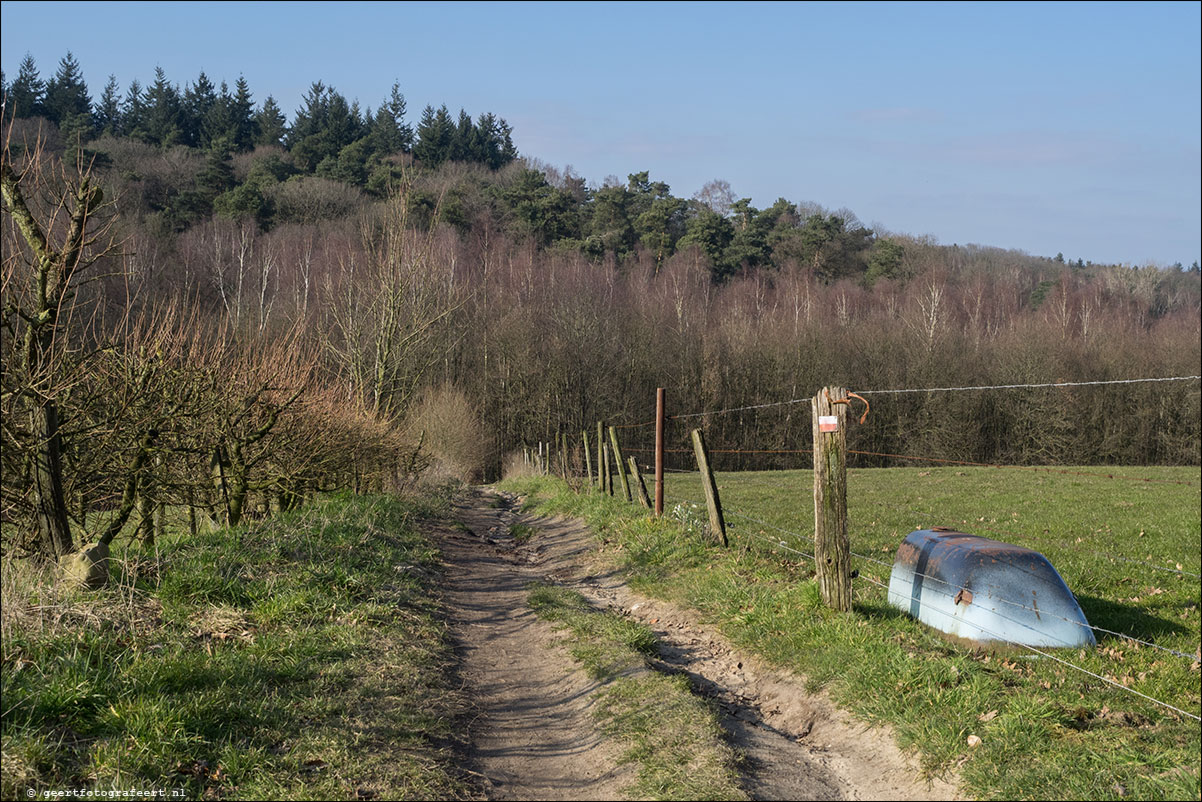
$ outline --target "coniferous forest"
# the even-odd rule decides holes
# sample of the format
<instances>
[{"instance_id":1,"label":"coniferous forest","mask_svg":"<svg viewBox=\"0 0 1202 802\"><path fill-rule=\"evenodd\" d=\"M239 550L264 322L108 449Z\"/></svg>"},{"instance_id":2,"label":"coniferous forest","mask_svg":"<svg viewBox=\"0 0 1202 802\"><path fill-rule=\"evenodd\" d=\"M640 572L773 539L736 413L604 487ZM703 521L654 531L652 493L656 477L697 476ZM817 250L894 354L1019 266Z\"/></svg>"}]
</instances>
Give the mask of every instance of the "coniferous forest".
<instances>
[{"instance_id":1,"label":"coniferous forest","mask_svg":"<svg viewBox=\"0 0 1202 802\"><path fill-rule=\"evenodd\" d=\"M372 109L317 81L291 120L264 89L197 76L183 83L157 69L152 82L90 89L80 64L68 53L48 78L28 56L15 77L3 76L3 507L7 547L60 556L86 536L106 542L133 520L153 539L158 509L187 506L194 527L295 505L312 491L401 485L426 470L467 478L496 475L514 448L586 430L599 419L625 424L650 420L656 386L668 388L672 413L727 408L805 397L829 383L865 390L1196 375L1200 360L1200 269L1099 264L871 229L850 212L784 198L758 209L718 178L686 198L653 177L654 165L632 165L628 176L595 182L516 151L511 127L497 112L429 107L411 114L399 84ZM1194 384L1067 389L1018 396L910 394L889 401L859 445L873 451L1022 464L1198 464L1200 404ZM764 449L805 446L809 411L788 406L705 420L710 443ZM731 455L719 468L784 467L785 457Z\"/></svg>"}]
</instances>

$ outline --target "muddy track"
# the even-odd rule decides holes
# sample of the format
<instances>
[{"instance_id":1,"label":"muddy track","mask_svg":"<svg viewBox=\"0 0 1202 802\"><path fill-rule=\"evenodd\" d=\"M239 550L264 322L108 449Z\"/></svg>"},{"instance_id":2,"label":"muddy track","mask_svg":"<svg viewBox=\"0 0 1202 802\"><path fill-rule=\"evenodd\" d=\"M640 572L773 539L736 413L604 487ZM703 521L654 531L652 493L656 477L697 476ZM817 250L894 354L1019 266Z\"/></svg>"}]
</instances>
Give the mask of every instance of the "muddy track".
<instances>
[{"instance_id":1,"label":"muddy track","mask_svg":"<svg viewBox=\"0 0 1202 802\"><path fill-rule=\"evenodd\" d=\"M563 637L525 608L526 585L534 580L548 581L578 590L596 605L641 620L654 631L662 646L653 669L689 675L694 691L715 701L730 740L743 756L740 766L744 791L754 799L826 800L835 799L959 799L953 783L921 780L916 762L901 753L886 730L866 727L835 707L825 695L807 693L801 680L739 652L691 610L636 594L594 558L595 538L580 521L540 518L519 513L516 498L477 489L456 504L456 515L464 530L444 534L441 544L448 567L446 593L462 662L461 672L476 707L469 719L469 768L484 779L486 796L497 799L614 799L633 776L629 767L618 767L614 748L599 737L589 713L589 694L596 687L555 644ZM519 544L508 532L516 522L533 528L534 534Z\"/></svg>"}]
</instances>

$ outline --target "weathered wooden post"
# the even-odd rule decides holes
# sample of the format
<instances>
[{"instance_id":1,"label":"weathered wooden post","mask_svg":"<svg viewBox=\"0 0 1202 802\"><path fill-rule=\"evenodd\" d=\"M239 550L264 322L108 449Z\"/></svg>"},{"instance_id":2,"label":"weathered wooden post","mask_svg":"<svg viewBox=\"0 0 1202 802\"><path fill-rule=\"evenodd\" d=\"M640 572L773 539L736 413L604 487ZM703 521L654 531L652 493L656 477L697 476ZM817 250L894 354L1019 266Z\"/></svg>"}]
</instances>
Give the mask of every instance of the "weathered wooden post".
<instances>
[{"instance_id":1,"label":"weathered wooden post","mask_svg":"<svg viewBox=\"0 0 1202 802\"><path fill-rule=\"evenodd\" d=\"M665 390L661 386L657 391L657 400L655 430L655 506L654 511L656 516L661 516L663 512L664 500L664 434L665 412Z\"/></svg>"},{"instance_id":2,"label":"weathered wooden post","mask_svg":"<svg viewBox=\"0 0 1202 802\"><path fill-rule=\"evenodd\" d=\"M631 490L626 473L626 467L624 463L617 436L615 427L611 426L608 428L614 461L616 465L620 483L627 501L629 502L633 501Z\"/></svg>"},{"instance_id":3,"label":"weathered wooden post","mask_svg":"<svg viewBox=\"0 0 1202 802\"><path fill-rule=\"evenodd\" d=\"M583 431L582 434L585 463L590 491L595 487L596 483L593 476L592 463L589 440L587 431Z\"/></svg>"},{"instance_id":4,"label":"weathered wooden post","mask_svg":"<svg viewBox=\"0 0 1202 802\"><path fill-rule=\"evenodd\" d=\"M605 490L604 479L604 472L603 468L604 464L603 457L604 425L603 421L597 421L597 430L596 451L598 471L598 488L603 491Z\"/></svg>"},{"instance_id":5,"label":"weathered wooden post","mask_svg":"<svg viewBox=\"0 0 1202 802\"><path fill-rule=\"evenodd\" d=\"M603 482L602 483L603 492L607 493L611 496L614 495L612 470L610 462L610 449L609 444L605 443L602 447Z\"/></svg>"},{"instance_id":6,"label":"weathered wooden post","mask_svg":"<svg viewBox=\"0 0 1202 802\"><path fill-rule=\"evenodd\" d=\"M642 474L638 467L636 459L633 456L628 458L628 462L632 483L639 502L645 508L651 509L652 504Z\"/></svg>"},{"instance_id":7,"label":"weathered wooden post","mask_svg":"<svg viewBox=\"0 0 1202 802\"><path fill-rule=\"evenodd\" d=\"M728 542L718 489L708 459L708 455L705 445L703 435L700 429L694 429L691 433L697 463L705 493L711 531L716 539L725 547Z\"/></svg>"},{"instance_id":8,"label":"weathered wooden post","mask_svg":"<svg viewBox=\"0 0 1202 802\"><path fill-rule=\"evenodd\" d=\"M841 387L827 387L812 398L812 416L814 460L815 558L817 576L823 600L831 607L844 612L851 611L850 551L847 529L846 476L846 448L847 390Z\"/></svg>"}]
</instances>

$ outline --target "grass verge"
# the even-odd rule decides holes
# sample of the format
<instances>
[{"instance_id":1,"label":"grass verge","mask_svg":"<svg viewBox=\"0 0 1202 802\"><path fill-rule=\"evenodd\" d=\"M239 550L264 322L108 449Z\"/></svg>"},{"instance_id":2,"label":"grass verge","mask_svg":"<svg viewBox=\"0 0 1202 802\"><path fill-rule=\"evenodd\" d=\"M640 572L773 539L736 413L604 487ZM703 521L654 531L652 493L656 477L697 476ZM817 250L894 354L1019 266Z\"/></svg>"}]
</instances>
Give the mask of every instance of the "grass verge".
<instances>
[{"instance_id":1,"label":"grass verge","mask_svg":"<svg viewBox=\"0 0 1202 802\"><path fill-rule=\"evenodd\" d=\"M724 742L714 709L691 693L687 677L662 675L645 668L645 656L655 653L656 641L650 629L631 620L593 608L581 594L554 585L533 584L527 604L541 617L567 628L572 633L571 654L593 678L601 681L594 710L604 733L624 746L622 761L637 764L637 780L627 792L634 799L746 800L737 783L734 752Z\"/></svg>"},{"instance_id":2,"label":"grass verge","mask_svg":"<svg viewBox=\"0 0 1202 802\"><path fill-rule=\"evenodd\" d=\"M451 729L459 701L448 673L453 657L432 589L439 559L416 525L440 509L432 502L379 497L338 497L257 524L170 543L154 554L126 552L109 587L95 592L66 592L20 565L5 564L3 587L3 798L22 799L81 788L97 799L159 792L167 798L322 799L404 799L463 798L470 792L452 768Z\"/></svg>"},{"instance_id":3,"label":"grass verge","mask_svg":"<svg viewBox=\"0 0 1202 802\"><path fill-rule=\"evenodd\" d=\"M777 544L805 551L811 544L779 531L811 533L808 471L718 475L733 542L728 550L710 546L697 534L687 535L701 494L695 477L671 477L666 494L676 513L654 521L638 509L599 494L577 495L555 480L520 480L504 487L527 496L527 506L543 513L582 517L601 538L600 548L638 590L699 609L738 645L805 676L812 687L826 687L838 703L868 721L890 724L903 748L914 750L932 775L956 769L967 795L989 799L1199 799L1199 724L1087 675L1020 649L956 644L887 605L879 586L857 581L853 614L845 616L828 611L819 601L809 560ZM1200 708L1199 644L1199 557L1197 485L1135 484L1082 477L984 469L892 469L851 471L849 496L852 550L885 563L858 558L853 567L886 583L896 545L913 528L942 524L1036 548L1049 556L1079 597L1090 623L1183 653L1186 657L1152 649L1113 634L1098 633L1098 649L1060 654L1079 666L1197 714ZM1198 481L1198 469L1140 469L1165 481ZM731 509L757 520L738 519Z\"/></svg>"}]
</instances>

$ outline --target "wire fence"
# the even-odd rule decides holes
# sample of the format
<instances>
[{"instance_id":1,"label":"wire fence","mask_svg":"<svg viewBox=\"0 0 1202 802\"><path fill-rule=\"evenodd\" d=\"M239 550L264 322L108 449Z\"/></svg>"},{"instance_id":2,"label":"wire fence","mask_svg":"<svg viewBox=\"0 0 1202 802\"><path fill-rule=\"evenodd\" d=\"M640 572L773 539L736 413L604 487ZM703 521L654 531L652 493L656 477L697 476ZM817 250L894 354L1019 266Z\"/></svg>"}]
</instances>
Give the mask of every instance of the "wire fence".
<instances>
[{"instance_id":1,"label":"wire fence","mask_svg":"<svg viewBox=\"0 0 1202 802\"><path fill-rule=\"evenodd\" d=\"M1015 469L1046 474L1121 481L1151 486L1198 488L1199 482L1156 476L1136 476L1135 471L1089 470L1051 465L1021 465L975 461L942 456L906 454L860 448L847 450L849 454L871 458L973 468ZM759 546L812 561L815 555L801 546L814 537L730 505L728 498L721 506L735 535ZM1050 382L951 387L900 388L857 390L859 396L890 396L944 393L978 393L1057 388L1078 388L1199 381L1200 375L1071 382ZM1180 557L1164 565L1123 554L1114 549L1102 550L1091 548L1078 538L1076 543L1057 539L1044 547L1067 550L1121 564L1152 570L1181 580L1202 579L1202 575L1186 568L1193 560ZM1190 719L1202 721L1198 715L1045 650L1015 642L1002 634L977 626L988 638L1031 652ZM1130 644L1195 665L1202 657L1202 645L1196 655L1155 641L1148 636L1050 614L1056 618L1090 630L1100 644L1110 641ZM781 401L758 403L665 416L666 422L693 422L703 428L721 416L808 404L811 398L792 398ZM888 582L873 576L869 569L893 571L894 564L860 551L850 551L858 566L855 577L888 593ZM727 447L723 445L706 449L710 455L765 455L788 457L812 455L812 448ZM994 598L1001 610L994 613L1020 627L1028 626L1023 620L1005 614L1006 610L1049 617L1049 613L1017 599ZM691 463L692 448L666 447L661 450L665 457L664 472L679 477L698 473L697 469L679 467L681 456ZM982 517L975 528L994 533L1013 541L1041 540L1035 536L990 528ZM965 589L927 572L914 572L925 581L941 584L952 594ZM656 425L654 421L614 425L631 436ZM653 454L656 450L641 442L621 449L633 455ZM938 510L908 511L917 520L939 520ZM665 440L670 444L686 439L686 432L675 430ZM921 600L922 607L950 617L950 612ZM644 465L643 470L652 471L654 466Z\"/></svg>"}]
</instances>

